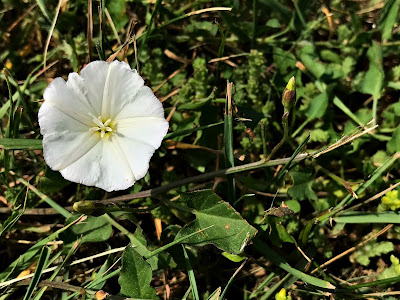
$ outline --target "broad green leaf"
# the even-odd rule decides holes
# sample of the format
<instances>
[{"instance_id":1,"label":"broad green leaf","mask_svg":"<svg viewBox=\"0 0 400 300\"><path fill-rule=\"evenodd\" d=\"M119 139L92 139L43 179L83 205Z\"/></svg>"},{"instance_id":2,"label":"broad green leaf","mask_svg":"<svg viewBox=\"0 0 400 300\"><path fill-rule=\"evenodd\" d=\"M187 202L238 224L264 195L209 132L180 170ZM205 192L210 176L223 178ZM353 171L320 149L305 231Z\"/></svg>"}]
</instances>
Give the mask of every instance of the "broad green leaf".
<instances>
[{"instance_id":1,"label":"broad green leaf","mask_svg":"<svg viewBox=\"0 0 400 300\"><path fill-rule=\"evenodd\" d=\"M120 276L118 281L120 285L121 289L121 294L130 297L142 299L159 299L154 289L150 285L152 278L152 271L150 266L138 252L134 249L135 248L131 245L126 248L122 257L122 267Z\"/></svg>"},{"instance_id":2,"label":"broad green leaf","mask_svg":"<svg viewBox=\"0 0 400 300\"><path fill-rule=\"evenodd\" d=\"M266 22L265 26L273 28L280 28L281 26L281 25L277 19L270 19Z\"/></svg>"},{"instance_id":3,"label":"broad green leaf","mask_svg":"<svg viewBox=\"0 0 400 300\"><path fill-rule=\"evenodd\" d=\"M305 170L301 171L291 171L290 174L292 176L294 183L292 187L288 189L288 194L294 199L299 201L307 199L312 200L317 200L318 198L314 191L311 188L313 180L312 177L312 172L309 168Z\"/></svg>"},{"instance_id":4,"label":"broad green leaf","mask_svg":"<svg viewBox=\"0 0 400 300\"><path fill-rule=\"evenodd\" d=\"M287 74L289 68L294 69L296 65L296 61L297 61L294 55L289 52L277 47L274 47L273 53L273 57L274 65L278 67L280 71L281 74Z\"/></svg>"},{"instance_id":5,"label":"broad green leaf","mask_svg":"<svg viewBox=\"0 0 400 300\"><path fill-rule=\"evenodd\" d=\"M383 69L383 62L382 51L381 47L378 43L374 42L368 50L367 54L370 63L368 71L366 73L364 78L360 84L359 91L363 93L372 95L375 99L379 99L381 96L381 92L383 85L384 79L385 77Z\"/></svg>"},{"instance_id":6,"label":"broad green leaf","mask_svg":"<svg viewBox=\"0 0 400 300\"><path fill-rule=\"evenodd\" d=\"M176 266L175 262L174 262L169 253L165 252L159 253L156 255L152 256L152 253L147 249L153 246L148 244L147 240L140 227L137 228L134 234L130 234L129 236L131 244L135 247L135 249L138 253L144 257L148 257L151 256L147 261L150 265L153 270L157 270L161 268L172 267L172 268Z\"/></svg>"},{"instance_id":7,"label":"broad green leaf","mask_svg":"<svg viewBox=\"0 0 400 300\"><path fill-rule=\"evenodd\" d=\"M45 172L45 176L41 177L39 183L39 189L44 193L52 193L57 192L63 188L71 183L62 177L62 175L58 172L53 171L49 168L47 168Z\"/></svg>"},{"instance_id":8,"label":"broad green leaf","mask_svg":"<svg viewBox=\"0 0 400 300\"><path fill-rule=\"evenodd\" d=\"M306 46L301 49L300 56L300 58L301 62L305 65L308 71L317 79L318 79L325 73L326 69L326 65L320 62L319 63L319 58L316 54L316 49L312 46Z\"/></svg>"},{"instance_id":9,"label":"broad green leaf","mask_svg":"<svg viewBox=\"0 0 400 300\"><path fill-rule=\"evenodd\" d=\"M82 237L82 244L86 242L100 242L108 240L111 235L112 231L112 227L110 223L103 216L97 217L91 216L87 216L87 219L83 222L80 223L73 226L62 235L62 238L66 244L72 245L78 238ZM76 215L68 219L68 223L80 217L79 215Z\"/></svg>"},{"instance_id":10,"label":"broad green leaf","mask_svg":"<svg viewBox=\"0 0 400 300\"><path fill-rule=\"evenodd\" d=\"M185 240L185 243L198 245L213 244L224 251L234 254L239 254L250 240L257 233L256 229L247 223L228 203L224 201L211 190L205 190L181 195L181 199L189 208L193 209L193 212L196 216L196 220L191 222L181 229L175 239L178 239L193 233L209 227L208 229L197 234Z\"/></svg>"},{"instance_id":11,"label":"broad green leaf","mask_svg":"<svg viewBox=\"0 0 400 300\"><path fill-rule=\"evenodd\" d=\"M325 91L312 99L310 105L305 113L309 120L315 119L316 118L320 118L324 115L326 110L328 106L328 95Z\"/></svg>"},{"instance_id":12,"label":"broad green leaf","mask_svg":"<svg viewBox=\"0 0 400 300\"><path fill-rule=\"evenodd\" d=\"M106 1L106 6L109 12L115 26L117 32L119 32L120 31L122 27L126 25L129 19L127 14L126 11L126 1L124 0L113 0L111 1Z\"/></svg>"},{"instance_id":13,"label":"broad green leaf","mask_svg":"<svg viewBox=\"0 0 400 300\"><path fill-rule=\"evenodd\" d=\"M0 138L0 149L2 148L8 150L41 150L43 149L42 142L41 140L32 139L14 138Z\"/></svg>"},{"instance_id":14,"label":"broad green leaf","mask_svg":"<svg viewBox=\"0 0 400 300\"><path fill-rule=\"evenodd\" d=\"M392 35L393 28L398 18L399 7L400 1L398 0L386 0L384 6L381 11L381 16L378 24L378 28L380 28L382 32L382 41L384 41L389 39L393 36Z\"/></svg>"}]
</instances>

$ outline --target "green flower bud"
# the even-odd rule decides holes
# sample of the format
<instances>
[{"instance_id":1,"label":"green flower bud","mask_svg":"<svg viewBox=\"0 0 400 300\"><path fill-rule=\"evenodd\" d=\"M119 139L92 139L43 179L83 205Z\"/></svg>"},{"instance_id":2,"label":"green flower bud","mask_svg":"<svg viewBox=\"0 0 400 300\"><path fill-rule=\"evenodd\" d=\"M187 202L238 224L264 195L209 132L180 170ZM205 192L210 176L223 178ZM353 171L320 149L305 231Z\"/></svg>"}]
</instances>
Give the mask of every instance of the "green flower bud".
<instances>
[{"instance_id":1,"label":"green flower bud","mask_svg":"<svg viewBox=\"0 0 400 300\"><path fill-rule=\"evenodd\" d=\"M73 209L77 212L83 214L91 215L95 210L95 203L91 201L78 201L73 204Z\"/></svg>"},{"instance_id":2,"label":"green flower bud","mask_svg":"<svg viewBox=\"0 0 400 300\"><path fill-rule=\"evenodd\" d=\"M293 106L296 100L296 90L295 77L293 76L289 81L282 95L282 104L284 107L285 111L289 111Z\"/></svg>"}]
</instances>

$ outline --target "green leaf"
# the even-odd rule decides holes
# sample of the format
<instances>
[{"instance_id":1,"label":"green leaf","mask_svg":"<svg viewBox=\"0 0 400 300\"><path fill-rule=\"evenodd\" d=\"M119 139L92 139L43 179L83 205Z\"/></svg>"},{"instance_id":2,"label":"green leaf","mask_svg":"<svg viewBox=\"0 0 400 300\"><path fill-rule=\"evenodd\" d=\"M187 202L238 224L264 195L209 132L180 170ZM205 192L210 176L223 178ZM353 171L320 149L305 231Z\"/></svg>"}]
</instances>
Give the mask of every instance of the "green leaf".
<instances>
[{"instance_id":1,"label":"green leaf","mask_svg":"<svg viewBox=\"0 0 400 300\"><path fill-rule=\"evenodd\" d=\"M0 138L0 149L2 148L8 150L41 150L43 149L42 142L41 140L32 139L14 138Z\"/></svg>"},{"instance_id":2,"label":"green leaf","mask_svg":"<svg viewBox=\"0 0 400 300\"><path fill-rule=\"evenodd\" d=\"M47 5L49 5L45 3L48 1L42 0L36 0L37 3L44 16L49 22L50 23L52 23L52 21L49 13L47 9Z\"/></svg>"},{"instance_id":3,"label":"green leaf","mask_svg":"<svg viewBox=\"0 0 400 300\"><path fill-rule=\"evenodd\" d=\"M326 110L328 106L328 95L325 91L312 99L309 107L305 114L308 118L310 120L317 118L321 118L325 113Z\"/></svg>"},{"instance_id":4,"label":"green leaf","mask_svg":"<svg viewBox=\"0 0 400 300\"><path fill-rule=\"evenodd\" d=\"M254 239L254 244L257 250L274 263L278 265L278 266L294 276L302 280L306 283L319 287L331 289L336 289L333 285L327 281L319 279L304 273L292 267L280 256L264 242L258 239Z\"/></svg>"},{"instance_id":5,"label":"green leaf","mask_svg":"<svg viewBox=\"0 0 400 300\"><path fill-rule=\"evenodd\" d=\"M59 171L57 172L53 171L49 168L47 168L45 172L45 176L40 178L39 185L39 189L44 193L52 193L57 192L63 188L71 183L63 178Z\"/></svg>"},{"instance_id":6,"label":"green leaf","mask_svg":"<svg viewBox=\"0 0 400 300\"><path fill-rule=\"evenodd\" d=\"M91 216L87 216L87 218L85 221L80 223L73 226L67 231L62 235L62 239L64 240L65 244L72 245L78 238L82 237L82 244L86 242L100 242L108 240L111 235L112 231L112 227L110 223L103 216L97 217ZM67 222L69 223L80 217L80 215L74 215L73 217L69 218Z\"/></svg>"},{"instance_id":7,"label":"green leaf","mask_svg":"<svg viewBox=\"0 0 400 300\"><path fill-rule=\"evenodd\" d=\"M150 266L143 258L139 253L135 251L134 247L131 245L126 248L122 257L122 267L120 276L118 281L120 285L121 289L121 294L129 297L143 299L159 299L156 294L155 289L150 286L150 283L152 279L152 271Z\"/></svg>"},{"instance_id":8,"label":"green leaf","mask_svg":"<svg viewBox=\"0 0 400 300\"><path fill-rule=\"evenodd\" d=\"M300 55L300 59L310 73L317 79L319 79L325 73L326 69L326 65L320 62L319 63L319 58L316 54L316 49L312 46L306 46L301 49Z\"/></svg>"},{"instance_id":9,"label":"green leaf","mask_svg":"<svg viewBox=\"0 0 400 300\"><path fill-rule=\"evenodd\" d=\"M364 78L358 87L360 92L372 95L375 99L379 99L381 97L381 93L385 76L384 77L382 51L381 47L378 43L374 42L368 50L367 54L370 64L368 71L366 73Z\"/></svg>"},{"instance_id":10,"label":"green leaf","mask_svg":"<svg viewBox=\"0 0 400 300\"><path fill-rule=\"evenodd\" d=\"M126 11L126 1L124 0L114 0L110 1L107 1L107 2L106 6L109 12L114 24L116 28L116 31L119 32L122 27L126 25L129 19L127 14Z\"/></svg>"},{"instance_id":11,"label":"green leaf","mask_svg":"<svg viewBox=\"0 0 400 300\"><path fill-rule=\"evenodd\" d=\"M219 197L211 190L205 190L181 195L182 201L189 207L193 209L193 213L196 215L196 219L188 224L180 230L175 239L178 239L208 227L212 227L189 238L184 241L186 243L199 245L212 244L225 251L234 254L238 254L242 251L244 247L257 232L255 228L250 225L226 202Z\"/></svg>"},{"instance_id":12,"label":"green leaf","mask_svg":"<svg viewBox=\"0 0 400 300\"><path fill-rule=\"evenodd\" d=\"M378 23L378 28L381 30L382 34L382 41L389 40L392 36L392 34L393 28L398 18L398 14L400 1L398 0L387 0L389 1L385 1L385 4L381 11L381 15L380 19Z\"/></svg>"},{"instance_id":13,"label":"green leaf","mask_svg":"<svg viewBox=\"0 0 400 300\"><path fill-rule=\"evenodd\" d=\"M352 254L350 256L350 261L354 262L355 260L359 263L364 266L368 266L370 262L370 257L381 256L390 252L394 251L394 247L393 243L388 241L384 241L379 243L375 240L373 240L362 247L358 249Z\"/></svg>"},{"instance_id":14,"label":"green leaf","mask_svg":"<svg viewBox=\"0 0 400 300\"><path fill-rule=\"evenodd\" d=\"M288 194L294 199L299 201L307 199L312 200L317 200L318 198L315 192L311 188L313 180L312 179L312 173L311 169L305 169L307 170L299 171L291 171L290 174L292 176L294 183L292 187L288 189Z\"/></svg>"},{"instance_id":15,"label":"green leaf","mask_svg":"<svg viewBox=\"0 0 400 300\"><path fill-rule=\"evenodd\" d=\"M0 280L3 281L14 273L20 272L26 268L31 262L31 261L44 246L58 237L62 232L66 230L71 226L77 222L73 223L70 223L55 232L37 243L27 250L24 254L20 255L18 259L11 263L0 275ZM1 289L1 283L0 286Z\"/></svg>"},{"instance_id":16,"label":"green leaf","mask_svg":"<svg viewBox=\"0 0 400 300\"><path fill-rule=\"evenodd\" d=\"M199 294L198 292L196 280L193 268L192 267L189 257L184 245L181 245L182 247L183 252L185 260L186 266L188 273L189 280L192 293L194 300L199 300Z\"/></svg>"},{"instance_id":17,"label":"green leaf","mask_svg":"<svg viewBox=\"0 0 400 300\"><path fill-rule=\"evenodd\" d=\"M365 224L374 223L378 223L389 224L391 223L396 224L400 224L400 214L395 212L391 212L386 212L378 213L376 212L372 213L366 212L353 212L343 213L338 216L333 218L334 221L338 223L351 223L355 224L360 223L367 223Z\"/></svg>"},{"instance_id":18,"label":"green leaf","mask_svg":"<svg viewBox=\"0 0 400 300\"><path fill-rule=\"evenodd\" d=\"M233 262L240 262L246 259L246 256L236 255L225 252L222 252L222 255L228 259Z\"/></svg>"},{"instance_id":19,"label":"green leaf","mask_svg":"<svg viewBox=\"0 0 400 300\"><path fill-rule=\"evenodd\" d=\"M209 297L207 300L219 300L220 298L221 291L221 287L218 287Z\"/></svg>"},{"instance_id":20,"label":"green leaf","mask_svg":"<svg viewBox=\"0 0 400 300\"><path fill-rule=\"evenodd\" d=\"M388 141L387 145L387 149L389 153L393 153L398 152L400 151L400 127L399 125L393 134L391 140Z\"/></svg>"},{"instance_id":21,"label":"green leaf","mask_svg":"<svg viewBox=\"0 0 400 300\"><path fill-rule=\"evenodd\" d=\"M49 248L45 246L45 247L42 248L35 271L34 275L30 283L26 293L23 299L23 300L27 300L30 299L35 289L39 283L43 270L46 268L51 252Z\"/></svg>"},{"instance_id":22,"label":"green leaf","mask_svg":"<svg viewBox=\"0 0 400 300\"><path fill-rule=\"evenodd\" d=\"M273 53L273 57L274 65L278 67L280 71L281 74L285 74L286 75L288 71L288 69L294 69L297 61L294 55L289 52L277 47L274 47Z\"/></svg>"}]
</instances>

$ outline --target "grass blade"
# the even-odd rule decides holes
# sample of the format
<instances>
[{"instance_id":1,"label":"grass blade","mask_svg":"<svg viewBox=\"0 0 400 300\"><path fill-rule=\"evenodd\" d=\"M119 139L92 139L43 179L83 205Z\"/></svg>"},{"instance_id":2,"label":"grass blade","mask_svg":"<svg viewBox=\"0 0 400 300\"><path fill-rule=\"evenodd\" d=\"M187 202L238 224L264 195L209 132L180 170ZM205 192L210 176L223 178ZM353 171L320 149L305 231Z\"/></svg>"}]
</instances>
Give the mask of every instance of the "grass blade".
<instances>
[{"instance_id":1,"label":"grass blade","mask_svg":"<svg viewBox=\"0 0 400 300\"><path fill-rule=\"evenodd\" d=\"M227 90L225 110L224 123L224 137L225 159L225 164L227 168L234 167L234 161L233 138L233 117L232 94L232 88L233 84L228 81L227 84ZM233 175L227 175L228 189L228 200L230 203L234 203L236 194L235 189L235 179Z\"/></svg>"},{"instance_id":2,"label":"grass blade","mask_svg":"<svg viewBox=\"0 0 400 300\"><path fill-rule=\"evenodd\" d=\"M28 182L21 178L18 178L18 180L30 189L37 195L53 208L56 210L67 219L72 216L72 214L64 208L58 204L46 195L41 192L33 186Z\"/></svg>"},{"instance_id":3,"label":"grass blade","mask_svg":"<svg viewBox=\"0 0 400 300\"><path fill-rule=\"evenodd\" d=\"M0 138L0 149L11 150L43 150L42 141L43 140L33 139L13 138Z\"/></svg>"},{"instance_id":4,"label":"grass blade","mask_svg":"<svg viewBox=\"0 0 400 300\"><path fill-rule=\"evenodd\" d=\"M195 132L200 131L224 124L224 122L217 122L219 123L215 123L207 125L197 127L189 129L178 131L172 132L167 134L164 138L164 140L170 139L174 139L173 138L185 135L188 135Z\"/></svg>"},{"instance_id":5,"label":"grass blade","mask_svg":"<svg viewBox=\"0 0 400 300\"><path fill-rule=\"evenodd\" d=\"M294 276L298 278L304 282L318 287L329 289L335 289L335 286L329 282L309 275L302 272L292 267L281 257L274 251L265 243L258 239L253 241L253 242L257 250L270 260L289 273Z\"/></svg>"},{"instance_id":6,"label":"grass blade","mask_svg":"<svg viewBox=\"0 0 400 300\"><path fill-rule=\"evenodd\" d=\"M48 247L43 247L39 257L38 263L33 277L30 283L26 293L23 299L23 300L27 300L30 299L34 291L38 284L43 271L45 268L49 259L51 251Z\"/></svg>"},{"instance_id":7,"label":"grass blade","mask_svg":"<svg viewBox=\"0 0 400 300\"><path fill-rule=\"evenodd\" d=\"M367 223L400 224L400 215L395 212L384 212L380 213L368 212L347 212L333 218L335 222L340 223L348 223L359 224L364 223L369 224Z\"/></svg>"},{"instance_id":8,"label":"grass blade","mask_svg":"<svg viewBox=\"0 0 400 300\"><path fill-rule=\"evenodd\" d=\"M224 300L225 296L226 293L232 282L235 277L243 267L245 264L247 260L247 259L242 262L242 263L239 267L231 277L228 282L223 291L220 297L219 296L219 300Z\"/></svg>"},{"instance_id":9,"label":"grass blade","mask_svg":"<svg viewBox=\"0 0 400 300\"><path fill-rule=\"evenodd\" d=\"M182 248L184 255L186 266L188 273L189 279L193 297L194 300L200 300L198 291L195 277L193 269L191 265L190 260L184 245L182 245Z\"/></svg>"}]
</instances>

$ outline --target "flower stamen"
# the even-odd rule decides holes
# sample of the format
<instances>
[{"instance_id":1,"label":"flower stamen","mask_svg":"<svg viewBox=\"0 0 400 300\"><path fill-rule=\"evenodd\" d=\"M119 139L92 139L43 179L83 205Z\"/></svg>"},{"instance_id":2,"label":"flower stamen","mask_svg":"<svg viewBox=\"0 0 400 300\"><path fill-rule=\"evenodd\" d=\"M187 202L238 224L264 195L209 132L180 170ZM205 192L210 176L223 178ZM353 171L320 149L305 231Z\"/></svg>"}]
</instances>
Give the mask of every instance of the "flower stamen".
<instances>
[{"instance_id":1,"label":"flower stamen","mask_svg":"<svg viewBox=\"0 0 400 300\"><path fill-rule=\"evenodd\" d=\"M93 122L98 126L92 127L88 130L92 132L98 131L99 133L100 131L100 137L103 138L104 138L106 133L108 132L112 132L113 131L111 127L109 126L112 120L110 119L108 119L103 123L101 116L97 117L96 118L93 114L89 113L89 115L93 118Z\"/></svg>"}]
</instances>

